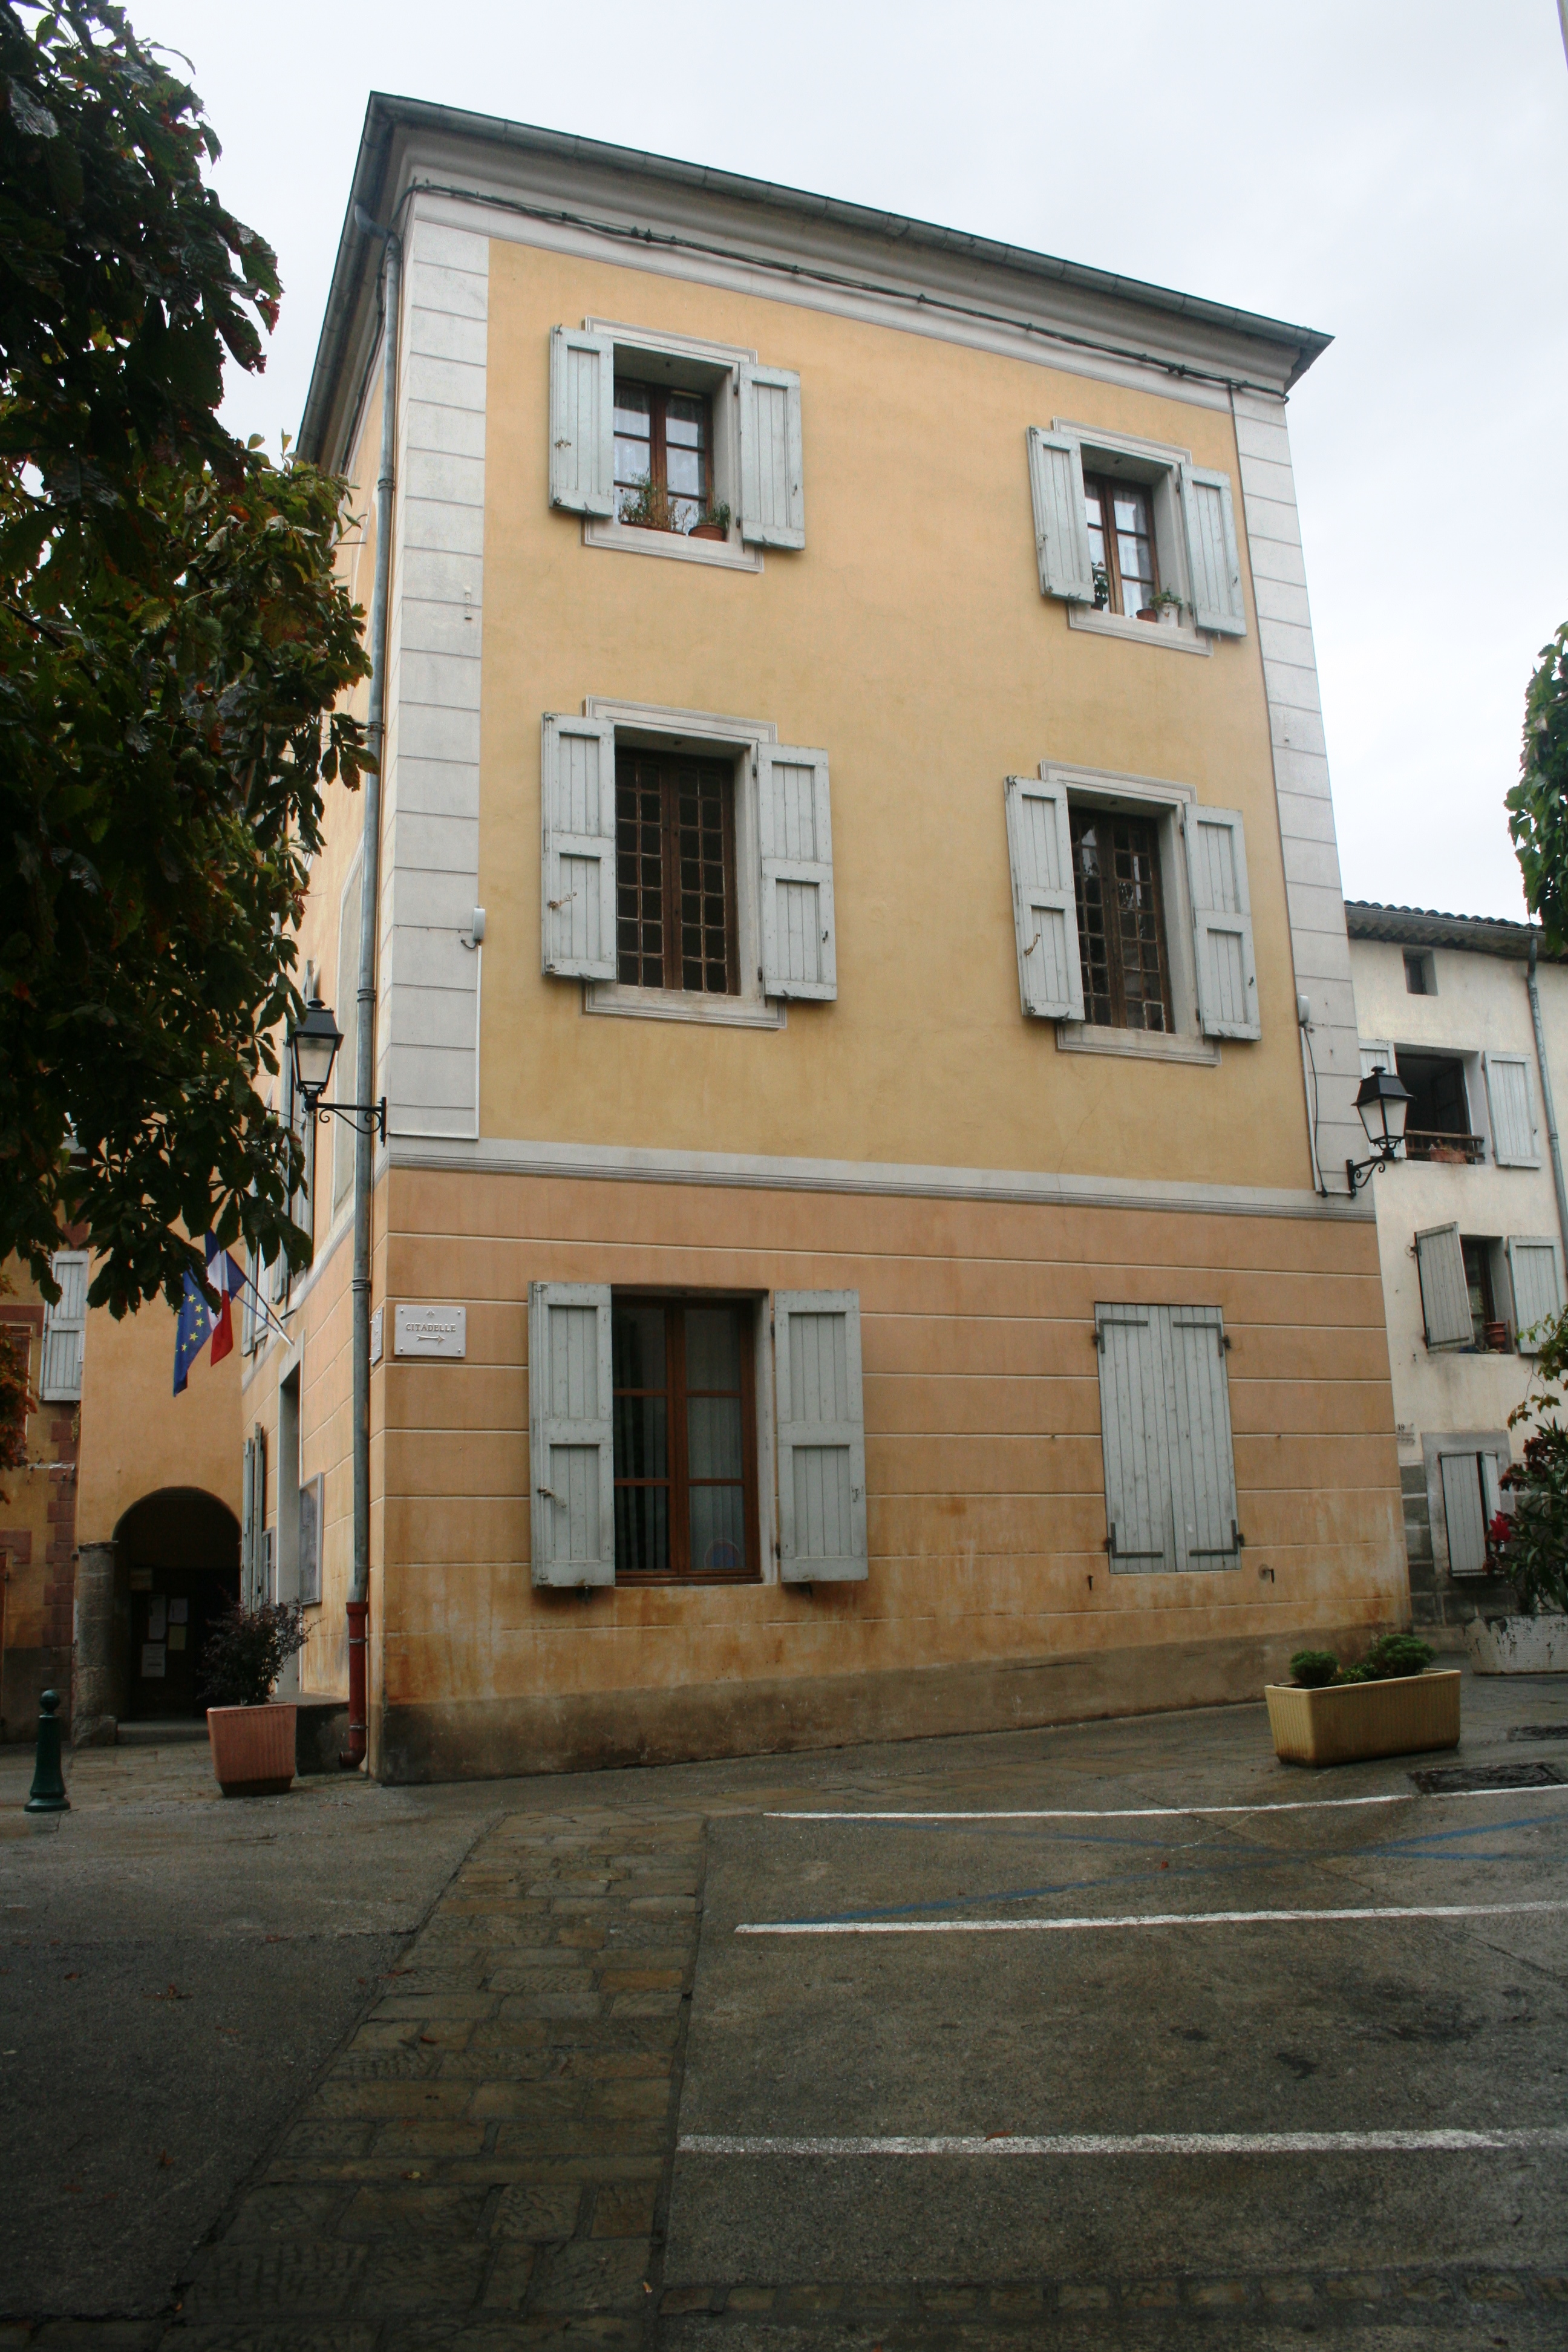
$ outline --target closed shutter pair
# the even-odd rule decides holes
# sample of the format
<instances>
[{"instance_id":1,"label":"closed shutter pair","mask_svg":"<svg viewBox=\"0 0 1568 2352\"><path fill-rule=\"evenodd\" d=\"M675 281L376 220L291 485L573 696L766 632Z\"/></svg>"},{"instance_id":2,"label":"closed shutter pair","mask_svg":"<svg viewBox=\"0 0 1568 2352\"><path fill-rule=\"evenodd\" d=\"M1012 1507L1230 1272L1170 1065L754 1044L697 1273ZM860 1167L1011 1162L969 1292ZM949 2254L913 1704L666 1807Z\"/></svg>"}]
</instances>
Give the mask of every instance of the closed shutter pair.
<instances>
[{"instance_id":1,"label":"closed shutter pair","mask_svg":"<svg viewBox=\"0 0 1568 2352\"><path fill-rule=\"evenodd\" d=\"M1096 1307L1108 1546L1113 1572L1199 1571L1239 1564L1242 1539L1239 1534L1222 1312L1217 1307L1100 1305Z\"/></svg>"},{"instance_id":2,"label":"closed shutter pair","mask_svg":"<svg viewBox=\"0 0 1568 2352\"><path fill-rule=\"evenodd\" d=\"M615 515L614 402L615 354L612 336L559 327L552 331L551 347L550 494L553 508L608 520ZM746 363L732 372L737 404L740 470L738 518L742 539L749 544L797 550L805 545L800 379L795 373Z\"/></svg>"},{"instance_id":3,"label":"closed shutter pair","mask_svg":"<svg viewBox=\"0 0 1568 2352\"><path fill-rule=\"evenodd\" d=\"M614 982L617 973L616 916L616 730L613 722L546 713L542 731L542 967L545 975ZM762 985L767 996L823 1001L837 997L832 851L828 761L824 751L763 743L752 751L760 860Z\"/></svg>"},{"instance_id":4,"label":"closed shutter pair","mask_svg":"<svg viewBox=\"0 0 1568 2352\"><path fill-rule=\"evenodd\" d=\"M1096 591L1087 520L1081 443L1072 432L1030 427L1028 449L1041 593L1092 606ZM1173 467L1188 571L1188 596L1196 627L1210 634L1245 636L1246 622L1231 485L1227 474L1199 468L1183 459Z\"/></svg>"},{"instance_id":5,"label":"closed shutter pair","mask_svg":"<svg viewBox=\"0 0 1568 2352\"><path fill-rule=\"evenodd\" d=\"M1005 790L1021 994L1024 1012L1036 1017L1082 1020L1084 1013L1068 783L1047 766L1038 778L1008 777ZM1257 1039L1261 1035L1243 821L1238 812L1193 804L1182 811L1192 918L1200 1027L1211 1038Z\"/></svg>"},{"instance_id":6,"label":"closed shutter pair","mask_svg":"<svg viewBox=\"0 0 1568 2352\"><path fill-rule=\"evenodd\" d=\"M251 1437L244 1443L241 1506L241 1604L247 1609L258 1608L269 1596L270 1553L265 1524L267 1483L266 1475L266 1433L258 1423Z\"/></svg>"},{"instance_id":7,"label":"closed shutter pair","mask_svg":"<svg viewBox=\"0 0 1568 2352\"><path fill-rule=\"evenodd\" d=\"M1416 1232L1415 1237L1426 1347L1435 1351L1468 1348L1474 1344L1473 1318L1460 1231L1457 1222ZM1521 1354L1534 1353L1532 1328L1559 1312L1563 1302L1558 1245L1552 1237L1515 1235L1507 1237L1505 1247L1513 1297L1515 1328Z\"/></svg>"},{"instance_id":8,"label":"closed shutter pair","mask_svg":"<svg viewBox=\"0 0 1568 2352\"><path fill-rule=\"evenodd\" d=\"M46 1307L39 1393L40 1402L78 1402L81 1397L89 1255L84 1251L60 1251L52 1255L51 1271L61 1294L58 1301Z\"/></svg>"},{"instance_id":9,"label":"closed shutter pair","mask_svg":"<svg viewBox=\"0 0 1568 2352\"><path fill-rule=\"evenodd\" d=\"M858 1293L780 1292L773 1297L780 1568L783 1581L857 1581L868 1576L867 1503ZM608 1285L543 1283L530 1286L530 1497L533 1585L576 1588L616 1583L611 1289Z\"/></svg>"}]
</instances>

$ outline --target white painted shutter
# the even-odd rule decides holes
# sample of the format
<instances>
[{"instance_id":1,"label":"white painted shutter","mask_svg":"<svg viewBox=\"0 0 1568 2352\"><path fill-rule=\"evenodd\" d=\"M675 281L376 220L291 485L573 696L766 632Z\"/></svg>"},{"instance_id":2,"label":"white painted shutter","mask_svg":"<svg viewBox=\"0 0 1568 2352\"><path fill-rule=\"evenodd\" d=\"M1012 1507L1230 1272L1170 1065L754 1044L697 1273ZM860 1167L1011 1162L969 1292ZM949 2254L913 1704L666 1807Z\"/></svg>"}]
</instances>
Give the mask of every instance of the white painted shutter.
<instances>
[{"instance_id":1,"label":"white painted shutter","mask_svg":"<svg viewBox=\"0 0 1568 2352\"><path fill-rule=\"evenodd\" d=\"M551 341L550 493L552 507L602 518L614 516L614 349L611 338L557 326Z\"/></svg>"},{"instance_id":2,"label":"white painted shutter","mask_svg":"<svg viewBox=\"0 0 1568 2352\"><path fill-rule=\"evenodd\" d=\"M1516 1331L1521 1354L1536 1354L1537 1343L1526 1344L1526 1337L1535 1325L1560 1313L1563 1300L1557 1244L1550 1237L1509 1236L1506 1244L1514 1304Z\"/></svg>"},{"instance_id":3,"label":"white painted shutter","mask_svg":"<svg viewBox=\"0 0 1568 2352\"><path fill-rule=\"evenodd\" d=\"M1191 599L1196 627L1208 633L1246 635L1246 623L1230 480L1228 475L1183 464L1178 469L1179 489L1186 537Z\"/></svg>"},{"instance_id":4,"label":"white painted shutter","mask_svg":"<svg viewBox=\"0 0 1568 2352\"><path fill-rule=\"evenodd\" d=\"M1480 1458L1475 1452L1440 1454L1439 1461L1451 1573L1457 1575L1479 1575L1487 1572L1486 1515Z\"/></svg>"},{"instance_id":5,"label":"white painted shutter","mask_svg":"<svg viewBox=\"0 0 1568 2352\"><path fill-rule=\"evenodd\" d=\"M318 1474L299 1489L298 1598L302 1605L319 1604L321 1599L321 1560L324 1507L324 1475Z\"/></svg>"},{"instance_id":6,"label":"white painted shutter","mask_svg":"<svg viewBox=\"0 0 1568 2352\"><path fill-rule=\"evenodd\" d=\"M1027 442L1040 586L1044 595L1092 604L1094 598L1093 563L1088 528L1080 446L1073 435L1029 427Z\"/></svg>"},{"instance_id":7,"label":"white painted shutter","mask_svg":"<svg viewBox=\"0 0 1568 2352\"><path fill-rule=\"evenodd\" d=\"M1433 1350L1473 1346L1474 1335L1468 1289L1458 1225L1452 1223L1416 1232L1415 1238L1427 1348Z\"/></svg>"},{"instance_id":8,"label":"white painted shutter","mask_svg":"<svg viewBox=\"0 0 1568 2352\"><path fill-rule=\"evenodd\" d=\"M1395 1062L1392 1045L1383 1041L1363 1041L1360 1044L1361 1076L1363 1079L1379 1072L1395 1074Z\"/></svg>"},{"instance_id":9,"label":"white painted shutter","mask_svg":"<svg viewBox=\"0 0 1568 2352\"><path fill-rule=\"evenodd\" d=\"M1222 1311L1216 1307L1175 1307L1157 1310L1171 1370L1167 1387L1174 1538L1178 1567L1194 1571L1239 1563L1240 1547Z\"/></svg>"},{"instance_id":10,"label":"white painted shutter","mask_svg":"<svg viewBox=\"0 0 1568 2352\"><path fill-rule=\"evenodd\" d=\"M580 1587L615 1583L614 1470L612 1412L611 1292L608 1285L534 1283L530 1287L530 1440L532 1581L535 1586Z\"/></svg>"},{"instance_id":11,"label":"white painted shutter","mask_svg":"<svg viewBox=\"0 0 1568 2352\"><path fill-rule=\"evenodd\" d=\"M1157 1310L1134 1306L1100 1305L1096 1310L1108 1544L1112 1572L1159 1572L1175 1568L1168 1418L1164 1403L1165 1377Z\"/></svg>"},{"instance_id":12,"label":"white painted shutter","mask_svg":"<svg viewBox=\"0 0 1568 2352\"><path fill-rule=\"evenodd\" d=\"M762 956L764 994L773 997L831 1001L837 997L836 950L828 763L825 751L763 744L756 751L762 892Z\"/></svg>"},{"instance_id":13,"label":"white painted shutter","mask_svg":"<svg viewBox=\"0 0 1568 2352\"><path fill-rule=\"evenodd\" d=\"M1004 786L1022 1005L1026 1015L1082 1020L1084 1013L1068 798L1065 785L1047 780L1009 777Z\"/></svg>"},{"instance_id":14,"label":"white painted shutter","mask_svg":"<svg viewBox=\"0 0 1568 2352\"><path fill-rule=\"evenodd\" d=\"M40 1402L78 1402L81 1394L89 1254L84 1251L63 1251L53 1254L50 1269L61 1293L58 1303L46 1306L39 1391Z\"/></svg>"},{"instance_id":15,"label":"white painted shutter","mask_svg":"<svg viewBox=\"0 0 1568 2352\"><path fill-rule=\"evenodd\" d=\"M1238 812L1189 805L1184 815L1193 917L1200 1024L1205 1035L1255 1040L1261 1035L1243 821Z\"/></svg>"},{"instance_id":16,"label":"white painted shutter","mask_svg":"<svg viewBox=\"0 0 1568 2352\"><path fill-rule=\"evenodd\" d=\"M859 1300L858 1291L779 1292L773 1300L781 1574L784 1581L865 1580L868 1568Z\"/></svg>"},{"instance_id":17,"label":"white painted shutter","mask_svg":"<svg viewBox=\"0 0 1568 2352\"><path fill-rule=\"evenodd\" d=\"M616 936L615 732L613 723L546 713L542 726L542 969L545 974L614 981L616 973Z\"/></svg>"},{"instance_id":18,"label":"white painted shutter","mask_svg":"<svg viewBox=\"0 0 1568 2352\"><path fill-rule=\"evenodd\" d=\"M1500 1166L1539 1167L1540 1162L1528 1061L1524 1055L1488 1053L1483 1057L1494 1160Z\"/></svg>"},{"instance_id":19,"label":"white painted shutter","mask_svg":"<svg viewBox=\"0 0 1568 2352\"><path fill-rule=\"evenodd\" d=\"M800 383L797 373L742 364L737 373L740 460L740 525L742 540L752 544L794 549L805 546L803 454Z\"/></svg>"}]
</instances>

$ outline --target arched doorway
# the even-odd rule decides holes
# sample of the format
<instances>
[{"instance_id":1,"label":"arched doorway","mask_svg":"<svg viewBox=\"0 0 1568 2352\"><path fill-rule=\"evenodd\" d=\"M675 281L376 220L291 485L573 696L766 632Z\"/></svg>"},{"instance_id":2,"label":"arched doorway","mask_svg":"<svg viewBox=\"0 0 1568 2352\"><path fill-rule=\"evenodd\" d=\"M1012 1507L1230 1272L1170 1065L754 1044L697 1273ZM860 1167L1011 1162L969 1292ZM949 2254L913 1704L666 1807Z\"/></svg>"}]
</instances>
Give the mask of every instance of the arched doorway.
<instances>
[{"instance_id":1,"label":"arched doorway","mask_svg":"<svg viewBox=\"0 0 1568 2352\"><path fill-rule=\"evenodd\" d=\"M174 1488L142 1497L124 1513L116 1528L116 1621L122 1664L123 1717L130 1720L198 1716L201 1656L216 1620L239 1598L239 1528L228 1507L202 1490Z\"/></svg>"}]
</instances>

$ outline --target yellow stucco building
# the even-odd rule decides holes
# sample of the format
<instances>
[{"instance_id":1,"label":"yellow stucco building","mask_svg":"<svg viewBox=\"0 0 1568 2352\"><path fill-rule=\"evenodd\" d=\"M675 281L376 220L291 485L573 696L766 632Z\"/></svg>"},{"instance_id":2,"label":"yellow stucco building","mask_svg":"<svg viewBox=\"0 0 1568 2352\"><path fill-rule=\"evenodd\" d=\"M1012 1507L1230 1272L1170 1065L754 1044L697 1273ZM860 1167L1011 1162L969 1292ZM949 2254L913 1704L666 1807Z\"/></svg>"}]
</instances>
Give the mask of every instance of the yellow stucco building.
<instances>
[{"instance_id":1,"label":"yellow stucco building","mask_svg":"<svg viewBox=\"0 0 1568 2352\"><path fill-rule=\"evenodd\" d=\"M372 1196L371 1769L411 1779L1031 1723L1249 1695L1305 1635L1353 1642L1409 1616L1378 1254L1370 1205L1344 1192L1360 1061L1285 414L1321 335L867 210L443 109L374 99L352 197L402 240L376 984L377 1089L388 1105ZM275 1302L289 1337L251 1333L242 1400L257 1563L311 1604L304 1688L342 1689L350 1553L352 1138L318 1129L313 1269ZM350 205L300 445L354 483L351 584L369 605L380 412L380 247ZM334 789L301 941L322 995L353 1033L363 799Z\"/></svg>"}]
</instances>

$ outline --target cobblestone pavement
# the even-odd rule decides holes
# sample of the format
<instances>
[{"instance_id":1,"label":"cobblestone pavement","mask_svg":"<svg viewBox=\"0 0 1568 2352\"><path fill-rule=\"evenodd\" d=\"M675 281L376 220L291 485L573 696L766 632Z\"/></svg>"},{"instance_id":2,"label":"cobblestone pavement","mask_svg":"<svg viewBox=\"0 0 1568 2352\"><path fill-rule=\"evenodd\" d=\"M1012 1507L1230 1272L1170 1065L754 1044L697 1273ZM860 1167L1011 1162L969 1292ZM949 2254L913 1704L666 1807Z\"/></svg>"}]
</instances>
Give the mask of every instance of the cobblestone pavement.
<instances>
[{"instance_id":1,"label":"cobblestone pavement","mask_svg":"<svg viewBox=\"0 0 1568 2352\"><path fill-rule=\"evenodd\" d=\"M1257 1710L814 1758L507 1784L489 1792L508 1810L469 1851L380 1993L195 2255L163 2311L139 2317L0 2323L0 2352L89 2345L107 2352L500 2352L500 2347L633 2347L668 2352L810 2352L847 2344L873 2352L939 2352L1004 2342L1061 2348L1310 2346L1556 2348L1568 2341L1568 2244L1555 2260L1517 2240L1484 2259L1422 2260L1371 2226L1364 2264L1223 2266L1203 2242L1153 2275L1136 2260L1087 2268L998 2269L978 2189L972 2263L931 2277L867 2277L864 2262L821 2275L770 2275L765 2259L710 2279L690 2273L689 2250L669 2262L678 2130L702 1921L712 1822L734 1847L773 1806L1228 1802L1316 1796L1326 1780L1282 1775L1260 1751ZM1508 1730L1548 1716L1568 1734L1568 1692L1467 1687L1467 1755L1518 1759ZM1508 1955L1510 1973L1555 1995L1568 1984L1558 1929L1541 1957ZM1393 1762L1334 1776L1334 1793L1406 1792L1405 1767ZM1561 2038L1521 2044L1526 2069L1563 2062ZM825 2037L824 2074L841 2063Z\"/></svg>"}]
</instances>

